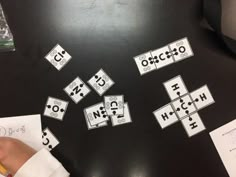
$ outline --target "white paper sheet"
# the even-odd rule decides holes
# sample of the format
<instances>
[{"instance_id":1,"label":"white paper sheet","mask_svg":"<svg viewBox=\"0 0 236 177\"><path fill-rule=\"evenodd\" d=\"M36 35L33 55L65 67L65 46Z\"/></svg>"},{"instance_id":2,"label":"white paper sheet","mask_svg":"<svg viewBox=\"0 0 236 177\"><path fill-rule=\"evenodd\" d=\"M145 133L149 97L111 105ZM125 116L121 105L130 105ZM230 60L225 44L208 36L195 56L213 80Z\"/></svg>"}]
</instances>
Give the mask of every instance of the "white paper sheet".
<instances>
[{"instance_id":1,"label":"white paper sheet","mask_svg":"<svg viewBox=\"0 0 236 177\"><path fill-rule=\"evenodd\" d=\"M22 116L14 117L0 118L0 136L3 137L10 137L18 139L35 149L38 150L42 149L43 145L42 144L42 132L41 121L41 117L38 113L38 115L34 115Z\"/></svg>"},{"instance_id":2,"label":"white paper sheet","mask_svg":"<svg viewBox=\"0 0 236 177\"><path fill-rule=\"evenodd\" d=\"M219 154L230 177L236 177L236 120L233 121L209 133Z\"/></svg>"}]
</instances>

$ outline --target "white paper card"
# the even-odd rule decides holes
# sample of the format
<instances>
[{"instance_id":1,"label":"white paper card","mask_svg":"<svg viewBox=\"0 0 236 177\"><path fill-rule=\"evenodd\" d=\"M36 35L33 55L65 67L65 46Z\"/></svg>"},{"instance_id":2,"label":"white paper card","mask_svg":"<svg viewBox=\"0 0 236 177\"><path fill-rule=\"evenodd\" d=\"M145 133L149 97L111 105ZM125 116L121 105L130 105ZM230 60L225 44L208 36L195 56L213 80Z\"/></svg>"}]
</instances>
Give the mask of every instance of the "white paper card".
<instances>
[{"instance_id":1,"label":"white paper card","mask_svg":"<svg viewBox=\"0 0 236 177\"><path fill-rule=\"evenodd\" d=\"M113 80L108 76L103 69L100 69L88 82L93 89L101 96L111 87L115 84Z\"/></svg>"},{"instance_id":2,"label":"white paper card","mask_svg":"<svg viewBox=\"0 0 236 177\"><path fill-rule=\"evenodd\" d=\"M159 69L168 65L174 63L174 60L172 56L167 54L170 52L169 51L169 47L168 46L164 46L164 47L157 49L151 52L153 58L156 66L156 69Z\"/></svg>"},{"instance_id":3,"label":"white paper card","mask_svg":"<svg viewBox=\"0 0 236 177\"><path fill-rule=\"evenodd\" d=\"M175 62L177 62L190 57L194 55L193 51L192 50L189 42L187 38L182 38L184 39L181 39L170 44L169 45L169 46L171 50L170 49L170 54L174 56Z\"/></svg>"},{"instance_id":4,"label":"white paper card","mask_svg":"<svg viewBox=\"0 0 236 177\"><path fill-rule=\"evenodd\" d=\"M173 124L178 121L177 115L176 114L174 110L171 105L172 104L168 104L160 108L153 112L154 115L161 127L163 129Z\"/></svg>"},{"instance_id":5,"label":"white paper card","mask_svg":"<svg viewBox=\"0 0 236 177\"><path fill-rule=\"evenodd\" d=\"M84 98L90 93L90 90L88 86L78 77L72 81L64 90L76 104L82 100Z\"/></svg>"},{"instance_id":6,"label":"white paper card","mask_svg":"<svg viewBox=\"0 0 236 177\"><path fill-rule=\"evenodd\" d=\"M156 66L153 59L150 51L148 52L135 57L134 58L135 61L141 75L143 75L150 72L154 70L156 70Z\"/></svg>"},{"instance_id":7,"label":"white paper card","mask_svg":"<svg viewBox=\"0 0 236 177\"><path fill-rule=\"evenodd\" d=\"M100 123L105 122L109 120L109 118L106 112L105 107L103 102L102 102L100 103L99 103L95 105L85 108L84 111L85 117L89 119L88 120L91 126L97 125L98 124L102 124Z\"/></svg>"},{"instance_id":8,"label":"white paper card","mask_svg":"<svg viewBox=\"0 0 236 177\"><path fill-rule=\"evenodd\" d=\"M58 70L60 70L70 61L72 57L70 56L68 52L66 52L58 43L47 55L45 58Z\"/></svg>"},{"instance_id":9,"label":"white paper card","mask_svg":"<svg viewBox=\"0 0 236 177\"><path fill-rule=\"evenodd\" d=\"M208 88L207 85L204 86L194 91L190 94L198 110L199 110L208 106L214 103L215 102L211 94L211 93Z\"/></svg>"},{"instance_id":10,"label":"white paper card","mask_svg":"<svg viewBox=\"0 0 236 177\"><path fill-rule=\"evenodd\" d=\"M124 115L124 96L122 95L111 95L113 96L109 95L111 96L105 96L104 98L105 108L108 115L111 116L120 115Z\"/></svg>"},{"instance_id":11,"label":"white paper card","mask_svg":"<svg viewBox=\"0 0 236 177\"><path fill-rule=\"evenodd\" d=\"M89 121L87 116L85 114L85 118L88 129L89 130L95 129L107 126L108 125L107 121L105 122L100 123L92 126Z\"/></svg>"},{"instance_id":12,"label":"white paper card","mask_svg":"<svg viewBox=\"0 0 236 177\"><path fill-rule=\"evenodd\" d=\"M197 111L197 110L189 95L186 95L182 97L171 103L179 118L179 119L183 119L184 118L190 114L191 114Z\"/></svg>"},{"instance_id":13,"label":"white paper card","mask_svg":"<svg viewBox=\"0 0 236 177\"><path fill-rule=\"evenodd\" d=\"M129 108L128 103L125 103L124 106L124 115L119 115L111 116L112 126L116 126L124 124L131 123L132 121Z\"/></svg>"},{"instance_id":14,"label":"white paper card","mask_svg":"<svg viewBox=\"0 0 236 177\"><path fill-rule=\"evenodd\" d=\"M53 134L49 128L47 128L43 130L42 135L42 140L43 138L42 142L45 148L49 151L50 151L56 147L59 143L59 142L55 135Z\"/></svg>"},{"instance_id":15,"label":"white paper card","mask_svg":"<svg viewBox=\"0 0 236 177\"><path fill-rule=\"evenodd\" d=\"M62 121L63 119L68 106L68 102L66 101L61 100L56 98L50 97L48 97L47 103L46 103L44 112L44 116L45 116L57 119Z\"/></svg>"},{"instance_id":16,"label":"white paper card","mask_svg":"<svg viewBox=\"0 0 236 177\"><path fill-rule=\"evenodd\" d=\"M171 99L172 100L173 100L180 97L181 96L182 96L189 92L188 91L183 81L181 76L179 76L181 75L177 76L169 80L164 83L165 89L167 90L168 94Z\"/></svg>"},{"instance_id":17,"label":"white paper card","mask_svg":"<svg viewBox=\"0 0 236 177\"><path fill-rule=\"evenodd\" d=\"M235 120L223 126L218 128L210 133L210 135L217 150L229 175L231 177L235 177L236 175L236 170L235 166L236 162L236 120Z\"/></svg>"},{"instance_id":18,"label":"white paper card","mask_svg":"<svg viewBox=\"0 0 236 177\"><path fill-rule=\"evenodd\" d=\"M182 120L181 121L185 129L185 130L189 137L191 137L205 130L206 129L198 113L195 113Z\"/></svg>"}]
</instances>

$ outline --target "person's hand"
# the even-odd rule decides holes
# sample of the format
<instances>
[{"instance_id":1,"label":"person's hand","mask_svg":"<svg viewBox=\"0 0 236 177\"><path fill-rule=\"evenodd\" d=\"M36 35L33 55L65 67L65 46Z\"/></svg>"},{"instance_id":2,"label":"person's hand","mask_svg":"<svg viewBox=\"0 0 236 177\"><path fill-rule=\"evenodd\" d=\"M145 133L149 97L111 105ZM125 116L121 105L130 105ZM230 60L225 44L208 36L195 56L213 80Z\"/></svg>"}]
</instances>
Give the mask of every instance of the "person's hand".
<instances>
[{"instance_id":1,"label":"person's hand","mask_svg":"<svg viewBox=\"0 0 236 177\"><path fill-rule=\"evenodd\" d=\"M0 163L13 175L17 172L22 165L36 153L36 151L27 145L20 141L16 139L4 137L0 137Z\"/></svg>"}]
</instances>

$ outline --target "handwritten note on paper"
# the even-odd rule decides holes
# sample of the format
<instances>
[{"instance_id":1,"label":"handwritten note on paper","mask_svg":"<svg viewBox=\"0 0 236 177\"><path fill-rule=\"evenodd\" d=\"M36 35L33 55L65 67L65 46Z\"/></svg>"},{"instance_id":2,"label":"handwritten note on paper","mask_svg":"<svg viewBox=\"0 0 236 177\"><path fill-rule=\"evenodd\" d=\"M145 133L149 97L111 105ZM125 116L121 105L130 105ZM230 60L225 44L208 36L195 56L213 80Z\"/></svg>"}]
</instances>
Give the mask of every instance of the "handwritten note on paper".
<instances>
[{"instance_id":1,"label":"handwritten note on paper","mask_svg":"<svg viewBox=\"0 0 236 177\"><path fill-rule=\"evenodd\" d=\"M236 175L236 120L233 121L209 133L219 154L221 158L230 177L235 177Z\"/></svg>"},{"instance_id":2,"label":"handwritten note on paper","mask_svg":"<svg viewBox=\"0 0 236 177\"><path fill-rule=\"evenodd\" d=\"M39 115L29 115L27 116L10 117L4 118L0 118L0 136L3 137L10 137L18 139L35 149L38 150L42 149L42 133L41 120L41 116Z\"/></svg>"}]
</instances>

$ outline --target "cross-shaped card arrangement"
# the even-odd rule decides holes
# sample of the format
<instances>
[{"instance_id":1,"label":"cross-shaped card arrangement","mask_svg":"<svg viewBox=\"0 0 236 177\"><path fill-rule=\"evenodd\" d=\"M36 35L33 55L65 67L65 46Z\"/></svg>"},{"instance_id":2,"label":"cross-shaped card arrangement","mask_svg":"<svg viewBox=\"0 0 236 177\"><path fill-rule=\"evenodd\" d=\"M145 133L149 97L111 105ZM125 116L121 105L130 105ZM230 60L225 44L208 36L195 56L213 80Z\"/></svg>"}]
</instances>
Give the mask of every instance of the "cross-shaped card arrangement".
<instances>
[{"instance_id":1,"label":"cross-shaped card arrangement","mask_svg":"<svg viewBox=\"0 0 236 177\"><path fill-rule=\"evenodd\" d=\"M134 57L136 64L141 75L143 75L152 71L157 70L166 66L180 61L188 58L194 55L189 42L187 38L183 38L183 39L178 40L158 49L151 51L145 53Z\"/></svg>"},{"instance_id":2,"label":"cross-shaped card arrangement","mask_svg":"<svg viewBox=\"0 0 236 177\"><path fill-rule=\"evenodd\" d=\"M165 88L172 102L160 108L153 112L154 116L155 116L161 127L163 129L177 122L177 121L181 121L189 137L190 137L199 133L206 129L198 113L202 109L214 103L214 100L206 84L195 91L189 93L181 77L182 76L177 76L164 83Z\"/></svg>"}]
</instances>

